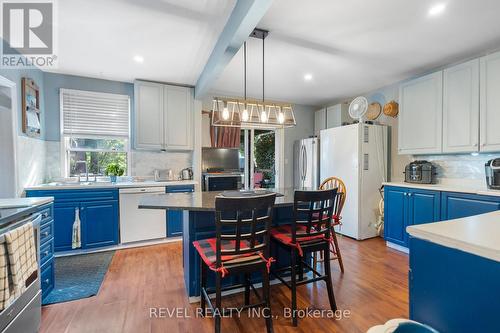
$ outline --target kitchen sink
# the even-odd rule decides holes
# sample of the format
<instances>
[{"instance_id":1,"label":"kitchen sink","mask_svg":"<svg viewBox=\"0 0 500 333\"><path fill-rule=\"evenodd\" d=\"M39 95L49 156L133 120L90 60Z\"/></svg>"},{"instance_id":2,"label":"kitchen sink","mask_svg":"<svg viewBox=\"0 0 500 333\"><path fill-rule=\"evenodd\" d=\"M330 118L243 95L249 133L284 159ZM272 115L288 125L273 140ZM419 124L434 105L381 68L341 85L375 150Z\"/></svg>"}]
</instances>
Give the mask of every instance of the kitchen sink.
<instances>
[{"instance_id":1,"label":"kitchen sink","mask_svg":"<svg viewBox=\"0 0 500 333\"><path fill-rule=\"evenodd\" d=\"M112 183L108 181L87 182L78 182L71 181L67 182L53 182L48 184L48 185L57 186L87 186L106 185L111 185Z\"/></svg>"}]
</instances>

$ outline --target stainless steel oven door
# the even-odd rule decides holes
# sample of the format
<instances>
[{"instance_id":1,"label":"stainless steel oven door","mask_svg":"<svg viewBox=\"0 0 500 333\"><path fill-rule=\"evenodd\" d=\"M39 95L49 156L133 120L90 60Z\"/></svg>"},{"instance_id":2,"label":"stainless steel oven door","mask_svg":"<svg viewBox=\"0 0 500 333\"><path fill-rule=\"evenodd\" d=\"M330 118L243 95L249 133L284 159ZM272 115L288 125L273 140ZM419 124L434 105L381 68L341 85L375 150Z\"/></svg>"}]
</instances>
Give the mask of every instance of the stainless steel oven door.
<instances>
[{"instance_id":1,"label":"stainless steel oven door","mask_svg":"<svg viewBox=\"0 0 500 333\"><path fill-rule=\"evenodd\" d=\"M40 324L41 316L41 296L39 255L40 229L41 215L37 214L13 223L3 230L6 232L21 226L26 223L32 222L33 225L37 255L38 268L36 277L27 288L25 292L20 295L12 304L0 312L0 332L37 332ZM0 238L4 238L1 234Z\"/></svg>"}]
</instances>

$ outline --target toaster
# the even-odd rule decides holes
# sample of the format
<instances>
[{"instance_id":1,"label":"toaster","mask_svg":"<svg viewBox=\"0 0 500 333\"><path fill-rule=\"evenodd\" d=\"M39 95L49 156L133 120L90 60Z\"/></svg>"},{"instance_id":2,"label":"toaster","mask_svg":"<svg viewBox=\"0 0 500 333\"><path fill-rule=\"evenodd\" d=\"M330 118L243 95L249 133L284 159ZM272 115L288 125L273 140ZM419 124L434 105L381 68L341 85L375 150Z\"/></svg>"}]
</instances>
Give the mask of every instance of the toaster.
<instances>
[{"instance_id":1,"label":"toaster","mask_svg":"<svg viewBox=\"0 0 500 333\"><path fill-rule=\"evenodd\" d=\"M154 172L154 180L157 182L171 181L174 180L173 171L170 169L165 169L163 170L159 169L155 169Z\"/></svg>"},{"instance_id":2,"label":"toaster","mask_svg":"<svg viewBox=\"0 0 500 333\"><path fill-rule=\"evenodd\" d=\"M406 165L404 175L405 173L405 182L413 183L430 184L435 184L436 180L436 167L430 162L421 160L423 161L414 161Z\"/></svg>"},{"instance_id":3,"label":"toaster","mask_svg":"<svg viewBox=\"0 0 500 333\"><path fill-rule=\"evenodd\" d=\"M500 190L500 158L496 158L486 162L485 167L486 181L488 189L491 189Z\"/></svg>"}]
</instances>

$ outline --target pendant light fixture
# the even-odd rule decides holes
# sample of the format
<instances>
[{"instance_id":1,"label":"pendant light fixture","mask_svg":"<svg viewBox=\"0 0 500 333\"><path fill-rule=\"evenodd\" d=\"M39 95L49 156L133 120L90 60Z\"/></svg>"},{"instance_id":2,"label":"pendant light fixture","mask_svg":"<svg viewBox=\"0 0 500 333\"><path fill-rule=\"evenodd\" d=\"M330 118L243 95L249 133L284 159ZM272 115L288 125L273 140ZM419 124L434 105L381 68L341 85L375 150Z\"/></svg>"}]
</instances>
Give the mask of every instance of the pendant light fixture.
<instances>
[{"instance_id":1,"label":"pendant light fixture","mask_svg":"<svg viewBox=\"0 0 500 333\"><path fill-rule=\"evenodd\" d=\"M268 115L266 113L266 107L264 103L265 99L265 37L267 36L267 32L263 32L262 41L262 109L260 115L260 119L262 123L267 123L268 119Z\"/></svg>"},{"instance_id":2,"label":"pendant light fixture","mask_svg":"<svg viewBox=\"0 0 500 333\"><path fill-rule=\"evenodd\" d=\"M262 40L262 100L251 100L247 98L247 43L245 42L243 46L244 80L244 94L243 99L234 98L218 97L214 98L212 112L212 126L255 128L280 128L291 127L296 125L293 109L291 104L268 101L265 100L265 39L269 33L268 31L255 28L250 36Z\"/></svg>"},{"instance_id":3,"label":"pendant light fixture","mask_svg":"<svg viewBox=\"0 0 500 333\"><path fill-rule=\"evenodd\" d=\"M247 98L247 44L245 40L244 45L244 98L245 102L244 102L241 120L246 123L249 119L248 107L246 102Z\"/></svg>"}]
</instances>

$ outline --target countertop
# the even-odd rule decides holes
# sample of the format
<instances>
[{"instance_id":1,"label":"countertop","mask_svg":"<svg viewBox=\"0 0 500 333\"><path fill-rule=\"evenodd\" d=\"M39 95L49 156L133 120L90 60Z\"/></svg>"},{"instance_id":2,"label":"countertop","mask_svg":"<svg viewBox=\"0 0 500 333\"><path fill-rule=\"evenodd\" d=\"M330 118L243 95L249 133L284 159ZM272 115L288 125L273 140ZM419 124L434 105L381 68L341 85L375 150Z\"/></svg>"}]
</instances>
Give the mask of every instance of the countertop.
<instances>
[{"instance_id":1,"label":"countertop","mask_svg":"<svg viewBox=\"0 0 500 333\"><path fill-rule=\"evenodd\" d=\"M496 196L500 196L500 190L490 190L485 187L484 188L478 187L477 188L471 187L462 187L458 185L438 184L421 184L401 182L384 182L383 185L401 187L412 188L430 190L439 191L454 192L476 194L481 195Z\"/></svg>"},{"instance_id":2,"label":"countertop","mask_svg":"<svg viewBox=\"0 0 500 333\"><path fill-rule=\"evenodd\" d=\"M456 249L500 262L500 243L499 239L500 231L500 211L488 213L470 217L440 222L417 225L407 227L407 232L413 237L425 240L444 246Z\"/></svg>"},{"instance_id":3,"label":"countertop","mask_svg":"<svg viewBox=\"0 0 500 333\"><path fill-rule=\"evenodd\" d=\"M197 211L215 211L215 197L221 193L216 191L210 192L201 192L186 193L170 193L144 196L139 203L139 208L150 209L171 209ZM286 189L266 189L266 190L278 193L275 203L275 207L291 206L294 202L294 188L288 188Z\"/></svg>"},{"instance_id":4,"label":"countertop","mask_svg":"<svg viewBox=\"0 0 500 333\"><path fill-rule=\"evenodd\" d=\"M192 180L184 180L162 181L157 182L152 180L148 180L146 181L128 181L112 183L110 182L103 182L75 183L52 183L42 184L30 187L25 188L25 190L52 190L75 189L109 188L128 188L151 187L160 187L178 185L197 185L199 182Z\"/></svg>"},{"instance_id":5,"label":"countertop","mask_svg":"<svg viewBox=\"0 0 500 333\"><path fill-rule=\"evenodd\" d=\"M34 206L40 206L53 201L53 197L31 197L29 198L20 198L4 199L0 199L0 209L11 208L27 207Z\"/></svg>"},{"instance_id":6,"label":"countertop","mask_svg":"<svg viewBox=\"0 0 500 333\"><path fill-rule=\"evenodd\" d=\"M0 199L0 228L4 228L11 223L32 213L38 210L38 207L49 203L53 201L53 197L33 197L31 198Z\"/></svg>"}]
</instances>

